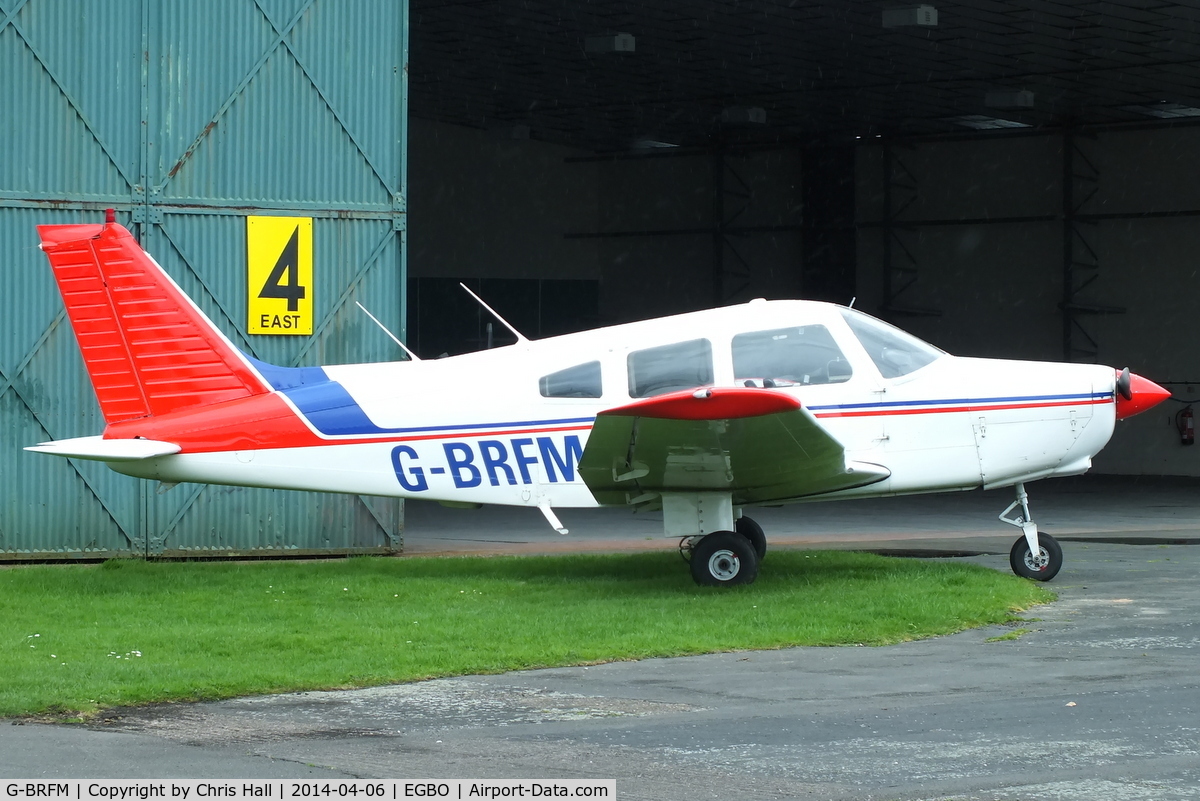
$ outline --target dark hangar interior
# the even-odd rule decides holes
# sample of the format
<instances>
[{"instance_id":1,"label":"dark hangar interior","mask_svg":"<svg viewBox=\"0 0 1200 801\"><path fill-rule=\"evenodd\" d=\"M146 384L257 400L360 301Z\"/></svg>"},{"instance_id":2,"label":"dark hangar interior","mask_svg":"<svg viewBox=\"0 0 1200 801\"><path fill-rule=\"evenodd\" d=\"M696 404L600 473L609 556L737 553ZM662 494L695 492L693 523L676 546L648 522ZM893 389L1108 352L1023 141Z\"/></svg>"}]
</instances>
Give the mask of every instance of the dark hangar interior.
<instances>
[{"instance_id":1,"label":"dark hangar interior","mask_svg":"<svg viewBox=\"0 0 1200 801\"><path fill-rule=\"evenodd\" d=\"M801 297L855 304L959 354L1132 364L1185 395L1200 371L1191 350L1190 288L1196 285L1194 222L1200 211L1200 6L1144 0L1079 3L996 0L910 4L887 2L430 2L411 5L409 336L423 353L457 352L503 341L455 284L471 282L523 327L541 335L765 297Z\"/></svg>"}]
</instances>

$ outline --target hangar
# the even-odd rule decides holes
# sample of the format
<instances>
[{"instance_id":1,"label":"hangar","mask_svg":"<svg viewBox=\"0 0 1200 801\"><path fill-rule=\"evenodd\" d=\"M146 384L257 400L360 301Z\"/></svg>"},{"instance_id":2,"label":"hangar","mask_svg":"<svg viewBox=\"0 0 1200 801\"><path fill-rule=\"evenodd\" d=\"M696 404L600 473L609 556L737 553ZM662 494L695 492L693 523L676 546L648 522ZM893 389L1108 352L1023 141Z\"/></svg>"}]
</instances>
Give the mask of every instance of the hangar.
<instances>
[{"instance_id":1,"label":"hangar","mask_svg":"<svg viewBox=\"0 0 1200 801\"><path fill-rule=\"evenodd\" d=\"M503 280L594 281L596 322L603 324L765 297L807 297L855 304L958 354L1128 364L1187 399L1200 385L1200 365L1191 350L1200 191L1200 8L1192 3L971 0L949 3L749 1L734 3L414 2L411 9L410 246L410 337L428 339L422 291L447 275L489 281L503 311ZM1181 445L1173 403L1124 425L1094 467L1109 473L1198 475L1196 452ZM521 327L537 331L536 314L509 304Z\"/></svg>"},{"instance_id":2,"label":"hangar","mask_svg":"<svg viewBox=\"0 0 1200 801\"><path fill-rule=\"evenodd\" d=\"M764 297L807 297L855 304L958 354L1127 364L1187 399L1200 383L1190 343L1200 144L1200 9L1187 3L972 0L951 3L817 2L580 3L498 0L335 3L331 0L225 0L216 8L172 0L129 0L101 5L75 0L0 0L0 97L0 221L8 328L0 353L5 505L0 513L0 552L4 557L385 552L401 546L403 512L397 500L186 486L162 494L93 465L30 458L21 445L97 431L97 411L32 233L36 223L81 221L111 206L232 338L263 359L291 364L399 358L394 346L353 307L360 299L425 357L505 343L456 283L466 280L530 337ZM292 215L313 220L313 334L257 335L247 325L247 217ZM1094 469L1121 474L1200 475L1176 428L1177 403L1124 424Z\"/></svg>"}]
</instances>

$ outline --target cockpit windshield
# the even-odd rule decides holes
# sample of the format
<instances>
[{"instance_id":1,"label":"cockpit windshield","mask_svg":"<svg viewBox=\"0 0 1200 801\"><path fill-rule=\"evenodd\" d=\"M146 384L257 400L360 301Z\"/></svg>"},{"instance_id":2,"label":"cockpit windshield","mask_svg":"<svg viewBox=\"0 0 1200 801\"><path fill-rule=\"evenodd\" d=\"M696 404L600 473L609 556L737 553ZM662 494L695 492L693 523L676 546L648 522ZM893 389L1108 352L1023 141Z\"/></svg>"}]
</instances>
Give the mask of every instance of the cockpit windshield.
<instances>
[{"instance_id":1,"label":"cockpit windshield","mask_svg":"<svg viewBox=\"0 0 1200 801\"><path fill-rule=\"evenodd\" d=\"M884 378L895 378L909 374L931 363L943 355L943 351L916 337L871 316L849 309L843 309L841 314Z\"/></svg>"}]
</instances>

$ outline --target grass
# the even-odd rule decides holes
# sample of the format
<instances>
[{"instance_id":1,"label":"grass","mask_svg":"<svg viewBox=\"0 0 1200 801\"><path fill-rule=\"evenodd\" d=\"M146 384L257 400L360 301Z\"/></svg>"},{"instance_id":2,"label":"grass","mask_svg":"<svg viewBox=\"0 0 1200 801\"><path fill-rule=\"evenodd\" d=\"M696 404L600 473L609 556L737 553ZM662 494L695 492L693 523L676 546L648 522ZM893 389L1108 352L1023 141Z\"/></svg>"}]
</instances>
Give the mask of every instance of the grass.
<instances>
[{"instance_id":1,"label":"grass","mask_svg":"<svg viewBox=\"0 0 1200 801\"><path fill-rule=\"evenodd\" d=\"M160 563L112 561L97 565L20 566L0 572L0 716L33 715L87 716L100 708L160 701L210 699L269 692L355 687L444 676L735 650L807 645L888 644L1012 620L1012 613L1054 598L1035 583L973 565L891 558L855 553L773 551L754 585L724 590L696 587L676 553L499 558L358 558L320 562Z\"/></svg>"},{"instance_id":2,"label":"grass","mask_svg":"<svg viewBox=\"0 0 1200 801\"><path fill-rule=\"evenodd\" d=\"M1016 640L1033 630L1026 628L1017 628L1004 634L988 638L984 641L989 643Z\"/></svg>"}]
</instances>

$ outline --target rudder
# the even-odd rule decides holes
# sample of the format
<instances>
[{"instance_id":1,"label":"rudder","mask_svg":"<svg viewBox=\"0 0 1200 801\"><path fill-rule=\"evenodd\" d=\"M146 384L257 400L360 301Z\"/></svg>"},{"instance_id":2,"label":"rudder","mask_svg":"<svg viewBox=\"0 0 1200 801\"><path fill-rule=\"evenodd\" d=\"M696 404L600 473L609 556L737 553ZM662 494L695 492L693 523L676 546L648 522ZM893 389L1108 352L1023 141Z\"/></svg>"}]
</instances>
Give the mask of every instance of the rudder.
<instances>
[{"instance_id":1,"label":"rudder","mask_svg":"<svg viewBox=\"0 0 1200 801\"><path fill-rule=\"evenodd\" d=\"M47 254L103 415L108 424L265 393L271 390L229 341L122 226L110 221L103 225L38 225L42 250Z\"/></svg>"}]
</instances>

